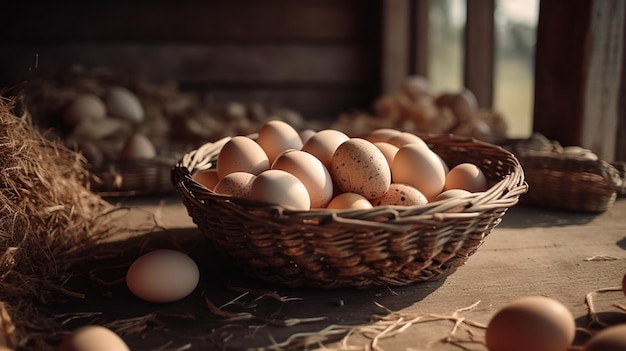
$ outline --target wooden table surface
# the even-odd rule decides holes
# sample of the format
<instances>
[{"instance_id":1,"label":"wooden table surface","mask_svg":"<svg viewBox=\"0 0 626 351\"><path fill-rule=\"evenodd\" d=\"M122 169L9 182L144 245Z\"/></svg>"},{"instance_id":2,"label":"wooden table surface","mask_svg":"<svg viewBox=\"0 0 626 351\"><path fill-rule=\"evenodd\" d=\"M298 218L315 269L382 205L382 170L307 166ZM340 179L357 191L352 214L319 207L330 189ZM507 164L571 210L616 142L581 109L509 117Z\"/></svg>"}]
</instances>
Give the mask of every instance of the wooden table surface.
<instances>
[{"instance_id":1,"label":"wooden table surface","mask_svg":"<svg viewBox=\"0 0 626 351\"><path fill-rule=\"evenodd\" d=\"M572 313L579 328L574 346L579 345L589 336L584 330L595 330L591 316L604 323L626 322L626 298L621 290L617 290L626 271L626 199L621 198L606 212L599 214L574 213L517 205L509 210L501 223L488 237L484 245L461 267L438 280L399 288L384 288L361 291L292 289L268 285L246 276L208 253L198 229L192 222L179 198L175 196L142 197L111 200L132 208L126 219L135 227L140 223L159 226L158 231L117 241L113 245L123 242L123 259L117 270L101 271L102 278L123 276L126 263L137 257L138 251L164 247L177 248L187 252L200 264L201 280L197 289L184 300L168 304L156 304L144 302L131 295L123 282L104 286L91 284L84 299L55 307L59 313L82 313L68 323L68 328L95 322L107 325L120 333L133 350L201 350L306 349L324 348L341 350L484 350L484 326L498 310L513 299L533 295L549 296L563 303ZM77 277L67 285L77 289L90 284ZM595 313L590 315L589 295Z\"/></svg>"}]
</instances>

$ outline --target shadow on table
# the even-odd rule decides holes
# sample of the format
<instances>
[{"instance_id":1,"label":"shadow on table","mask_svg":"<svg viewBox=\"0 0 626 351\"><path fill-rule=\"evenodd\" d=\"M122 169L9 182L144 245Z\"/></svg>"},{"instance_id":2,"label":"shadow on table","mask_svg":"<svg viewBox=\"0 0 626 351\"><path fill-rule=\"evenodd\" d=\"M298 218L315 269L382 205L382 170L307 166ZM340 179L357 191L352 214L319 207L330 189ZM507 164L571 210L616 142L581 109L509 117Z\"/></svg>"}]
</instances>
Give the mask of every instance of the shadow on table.
<instances>
[{"instance_id":1,"label":"shadow on table","mask_svg":"<svg viewBox=\"0 0 626 351\"><path fill-rule=\"evenodd\" d=\"M519 204L508 209L508 210L499 226L503 228L518 228L541 227L565 226L587 224L602 214L550 209Z\"/></svg>"},{"instance_id":2,"label":"shadow on table","mask_svg":"<svg viewBox=\"0 0 626 351\"><path fill-rule=\"evenodd\" d=\"M248 276L223 260L204 243L197 229L172 229L112 244L100 250L92 267L83 267L89 274L75 277L67 282L65 287L75 291L83 291L87 297L55 305L53 313L76 317L67 322L68 329L88 324L110 325L114 329L122 327L130 333L122 336L133 350L222 350L271 349L271 345L286 344L280 350L296 349L303 350L307 335L326 336L327 342L340 339L350 327L368 323L373 315L382 315L405 308L421 300L440 287L446 279L446 274L435 281L417 283L402 287L384 287L364 290L344 289L302 289L273 286ZM201 273L200 283L193 293L184 299L173 303L159 304L145 302L132 295L123 281L127 269L140 253L159 248L176 248L187 253L198 263ZM340 326L334 335L319 332L333 326ZM106 281L117 283L101 284Z\"/></svg>"},{"instance_id":3,"label":"shadow on table","mask_svg":"<svg viewBox=\"0 0 626 351\"><path fill-rule=\"evenodd\" d=\"M582 316L575 319L576 326L579 328L576 335L573 345L582 345L590 338L590 334L584 330L595 332L608 327L626 323L626 313L614 311L608 311L606 312L600 312L596 313L597 320L604 324L594 323L588 315Z\"/></svg>"}]
</instances>

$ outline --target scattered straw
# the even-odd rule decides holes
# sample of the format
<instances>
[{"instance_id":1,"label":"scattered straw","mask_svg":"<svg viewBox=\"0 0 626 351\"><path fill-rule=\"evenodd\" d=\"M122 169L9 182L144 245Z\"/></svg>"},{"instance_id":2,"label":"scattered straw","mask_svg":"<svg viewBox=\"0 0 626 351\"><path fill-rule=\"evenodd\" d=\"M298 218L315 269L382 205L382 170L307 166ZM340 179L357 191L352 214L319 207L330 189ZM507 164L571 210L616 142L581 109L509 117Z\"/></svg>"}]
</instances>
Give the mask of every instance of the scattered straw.
<instances>
[{"instance_id":1,"label":"scattered straw","mask_svg":"<svg viewBox=\"0 0 626 351\"><path fill-rule=\"evenodd\" d=\"M585 261L613 261L618 259L616 258L611 256L605 255L596 255L585 259Z\"/></svg>"},{"instance_id":2,"label":"scattered straw","mask_svg":"<svg viewBox=\"0 0 626 351\"><path fill-rule=\"evenodd\" d=\"M587 294L585 298L585 302L588 307L588 315L591 320L589 327L590 326L598 325L603 327L607 327L608 325L600 320L597 313L596 314L594 303L594 299L595 295L602 293L613 292L618 291L622 291L622 287L610 287L608 288L604 288L593 291ZM621 306L617 305L618 309Z\"/></svg>"},{"instance_id":3,"label":"scattered straw","mask_svg":"<svg viewBox=\"0 0 626 351\"><path fill-rule=\"evenodd\" d=\"M465 312L473 310L481 302L479 301L469 306L457 310L451 315L445 315L430 313L424 313L396 312L388 310L378 303L377 305L390 313L383 316L375 316L375 323L348 328L339 326L332 326L321 332L321 335L313 336L319 338L326 332L336 332L340 330L348 332L341 340L333 345L324 345L317 349L319 351L354 351L369 350L380 351L384 350L380 343L382 340L391 338L410 329L412 326L423 323L442 321L450 321L454 323L450 330L449 335L438 341L456 345L463 348L462 344L472 343L484 345L484 340L478 338L473 329L478 329L482 330L486 329L486 325L470 320L460 315L461 312ZM353 339L363 339L370 340L365 343L354 343ZM459 331L465 332L465 337L456 336ZM307 340L306 344L311 344L312 340Z\"/></svg>"}]
</instances>

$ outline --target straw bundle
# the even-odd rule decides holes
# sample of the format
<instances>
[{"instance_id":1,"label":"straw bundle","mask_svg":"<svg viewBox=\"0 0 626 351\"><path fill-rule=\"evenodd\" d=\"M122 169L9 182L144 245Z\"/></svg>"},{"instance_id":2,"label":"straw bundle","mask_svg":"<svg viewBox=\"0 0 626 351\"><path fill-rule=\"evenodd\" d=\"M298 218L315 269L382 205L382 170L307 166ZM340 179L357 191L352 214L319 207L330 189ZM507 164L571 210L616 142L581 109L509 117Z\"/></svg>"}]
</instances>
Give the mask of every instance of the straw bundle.
<instances>
[{"instance_id":1,"label":"straw bundle","mask_svg":"<svg viewBox=\"0 0 626 351\"><path fill-rule=\"evenodd\" d=\"M66 290L61 286L63 279L67 278L73 266L87 259L98 242L112 235L115 230L110 217L105 215L113 210L113 206L89 190L89 174L84 167L85 161L82 155L67 148L61 143L47 137L34 126L27 112L22 113L19 117L14 114L17 104L15 99L3 98L0 102L0 304L2 310L0 344L4 340L5 346L16 349L34 347L32 343L42 342L29 339L30 332L52 329L49 318L40 314L34 306L41 303L48 303L61 296L80 295ZM44 349L41 344L36 349Z\"/></svg>"}]
</instances>

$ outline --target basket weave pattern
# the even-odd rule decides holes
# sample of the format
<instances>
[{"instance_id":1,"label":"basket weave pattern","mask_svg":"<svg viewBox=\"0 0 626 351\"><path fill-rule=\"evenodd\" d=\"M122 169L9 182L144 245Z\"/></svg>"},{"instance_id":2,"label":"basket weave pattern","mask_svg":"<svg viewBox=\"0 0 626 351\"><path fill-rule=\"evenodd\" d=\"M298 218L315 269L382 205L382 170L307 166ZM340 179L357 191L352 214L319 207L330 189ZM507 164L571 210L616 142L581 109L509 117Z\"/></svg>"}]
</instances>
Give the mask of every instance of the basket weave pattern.
<instances>
[{"instance_id":1,"label":"basket weave pattern","mask_svg":"<svg viewBox=\"0 0 626 351\"><path fill-rule=\"evenodd\" d=\"M613 205L619 192L621 193L623 184L622 176L616 166L602 160L590 160L552 156L530 155L523 155L518 157L525 170L525 175L530 187L528 193L522 200L523 204L538 205L551 208L587 212L603 212Z\"/></svg>"},{"instance_id":2,"label":"basket weave pattern","mask_svg":"<svg viewBox=\"0 0 626 351\"><path fill-rule=\"evenodd\" d=\"M219 151L228 138L204 146L185 155L172 170L172 180L193 220L209 241L222 253L249 274L266 281L292 287L351 288L367 288L386 285L401 286L420 281L431 280L463 264L483 243L485 239L500 222L508 208L516 204L527 188L521 166L513 154L500 147L472 139L448 136L424 136L424 140L450 167L463 162L473 162L482 169L490 183L490 190L463 198L450 199L417 206L384 206L366 210L349 210L333 211L321 209L306 211L290 211L278 206L215 194L192 179L191 174L198 170L214 167Z\"/></svg>"}]
</instances>

